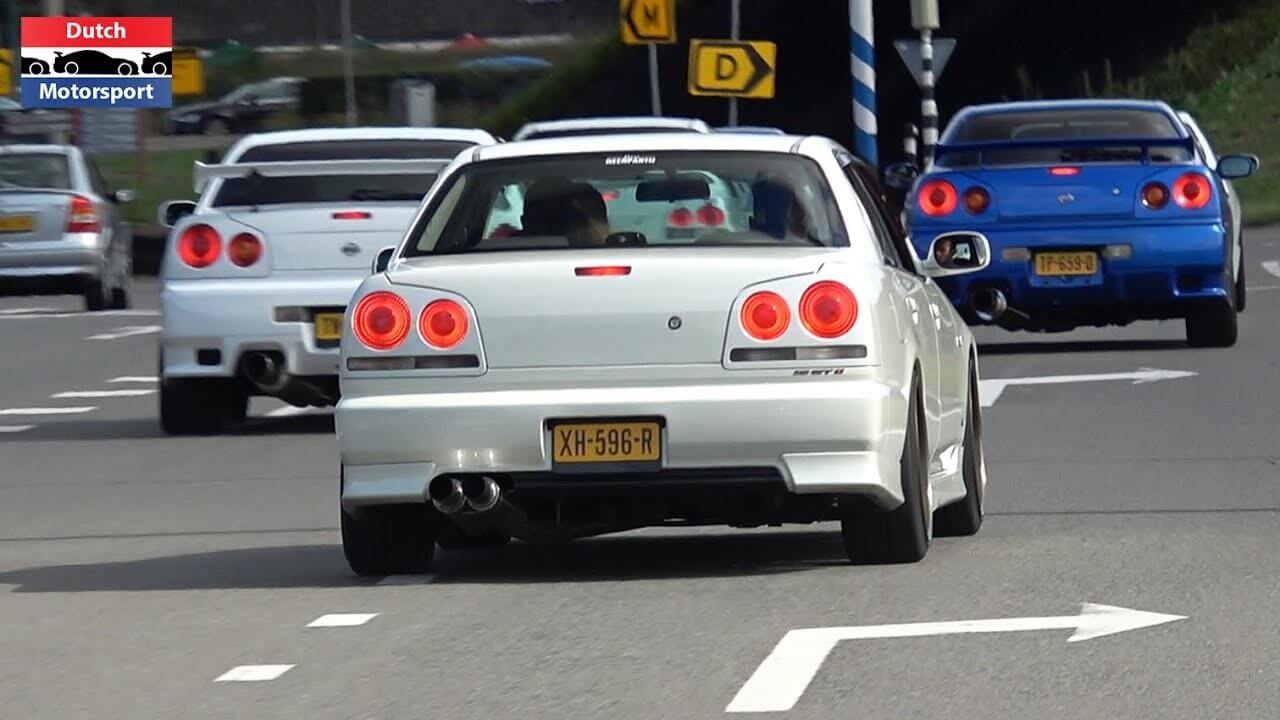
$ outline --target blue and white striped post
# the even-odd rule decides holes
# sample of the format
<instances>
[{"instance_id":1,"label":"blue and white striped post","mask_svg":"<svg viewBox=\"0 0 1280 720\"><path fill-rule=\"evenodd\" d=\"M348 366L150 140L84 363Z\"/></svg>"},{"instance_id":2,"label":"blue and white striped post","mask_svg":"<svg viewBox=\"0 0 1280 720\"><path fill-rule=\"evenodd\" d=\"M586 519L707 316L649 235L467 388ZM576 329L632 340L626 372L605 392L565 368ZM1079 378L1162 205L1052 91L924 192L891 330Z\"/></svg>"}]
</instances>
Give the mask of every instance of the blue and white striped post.
<instances>
[{"instance_id":1,"label":"blue and white striped post","mask_svg":"<svg viewBox=\"0 0 1280 720\"><path fill-rule=\"evenodd\" d=\"M878 166L874 35L873 0L850 0L850 52L856 152L871 166Z\"/></svg>"}]
</instances>

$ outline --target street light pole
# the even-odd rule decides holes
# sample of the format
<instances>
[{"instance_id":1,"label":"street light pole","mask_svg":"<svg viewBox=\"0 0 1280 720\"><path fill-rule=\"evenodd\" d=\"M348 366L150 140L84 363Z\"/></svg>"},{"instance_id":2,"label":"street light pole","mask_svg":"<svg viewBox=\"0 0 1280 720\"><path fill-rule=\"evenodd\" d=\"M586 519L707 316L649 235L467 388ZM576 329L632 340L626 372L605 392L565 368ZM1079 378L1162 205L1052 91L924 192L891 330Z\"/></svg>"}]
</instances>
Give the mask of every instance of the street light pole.
<instances>
[{"instance_id":1,"label":"street light pole","mask_svg":"<svg viewBox=\"0 0 1280 720\"><path fill-rule=\"evenodd\" d=\"M731 39L735 41L740 40L740 0L732 0L731 5ZM729 100L729 110L728 125L732 127L738 125L738 99L732 96Z\"/></svg>"},{"instance_id":2,"label":"street light pole","mask_svg":"<svg viewBox=\"0 0 1280 720\"><path fill-rule=\"evenodd\" d=\"M346 123L349 128L357 125L357 111L355 99L353 55L353 44L351 10L351 0L341 0L341 8L343 35L343 57L346 115Z\"/></svg>"}]
</instances>

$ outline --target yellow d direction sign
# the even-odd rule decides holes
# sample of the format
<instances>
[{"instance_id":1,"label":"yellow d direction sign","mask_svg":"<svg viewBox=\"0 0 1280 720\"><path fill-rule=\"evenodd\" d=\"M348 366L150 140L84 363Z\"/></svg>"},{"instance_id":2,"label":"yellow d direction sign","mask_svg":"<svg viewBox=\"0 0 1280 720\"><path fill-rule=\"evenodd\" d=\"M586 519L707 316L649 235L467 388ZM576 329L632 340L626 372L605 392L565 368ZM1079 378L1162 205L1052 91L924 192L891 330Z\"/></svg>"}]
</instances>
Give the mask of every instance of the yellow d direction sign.
<instances>
[{"instance_id":1,"label":"yellow d direction sign","mask_svg":"<svg viewBox=\"0 0 1280 720\"><path fill-rule=\"evenodd\" d=\"M672 44L676 42L675 12L675 0L620 0L620 26L623 43L631 45L650 44Z\"/></svg>"},{"instance_id":2,"label":"yellow d direction sign","mask_svg":"<svg viewBox=\"0 0 1280 720\"><path fill-rule=\"evenodd\" d=\"M776 43L764 41L699 40L691 40L688 84L688 93L698 96L731 97L758 99L770 99L776 95Z\"/></svg>"},{"instance_id":3,"label":"yellow d direction sign","mask_svg":"<svg viewBox=\"0 0 1280 720\"><path fill-rule=\"evenodd\" d=\"M173 61L172 72L172 92L173 96L188 95L203 95L205 91L204 71L202 61L197 52L194 48L174 48L172 52Z\"/></svg>"},{"instance_id":4,"label":"yellow d direction sign","mask_svg":"<svg viewBox=\"0 0 1280 720\"><path fill-rule=\"evenodd\" d=\"M12 50L5 48L0 48L0 96L6 96L13 93L13 77L15 73L14 56Z\"/></svg>"}]
</instances>

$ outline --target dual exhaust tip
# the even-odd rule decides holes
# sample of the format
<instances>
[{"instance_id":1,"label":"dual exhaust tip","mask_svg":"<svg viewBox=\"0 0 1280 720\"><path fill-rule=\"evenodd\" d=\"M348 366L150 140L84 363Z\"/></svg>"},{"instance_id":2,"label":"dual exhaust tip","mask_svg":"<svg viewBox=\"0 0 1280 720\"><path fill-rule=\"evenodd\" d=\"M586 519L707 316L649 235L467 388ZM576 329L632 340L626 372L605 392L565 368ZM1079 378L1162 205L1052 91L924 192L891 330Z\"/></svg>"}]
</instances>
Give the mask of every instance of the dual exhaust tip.
<instances>
[{"instance_id":1,"label":"dual exhaust tip","mask_svg":"<svg viewBox=\"0 0 1280 720\"><path fill-rule=\"evenodd\" d=\"M497 506L501 497L501 489L496 480L488 476L468 476L460 480L455 477L442 476L434 479L430 484L428 491L434 506L441 512L447 515L455 514L467 508L477 512L485 512Z\"/></svg>"}]
</instances>

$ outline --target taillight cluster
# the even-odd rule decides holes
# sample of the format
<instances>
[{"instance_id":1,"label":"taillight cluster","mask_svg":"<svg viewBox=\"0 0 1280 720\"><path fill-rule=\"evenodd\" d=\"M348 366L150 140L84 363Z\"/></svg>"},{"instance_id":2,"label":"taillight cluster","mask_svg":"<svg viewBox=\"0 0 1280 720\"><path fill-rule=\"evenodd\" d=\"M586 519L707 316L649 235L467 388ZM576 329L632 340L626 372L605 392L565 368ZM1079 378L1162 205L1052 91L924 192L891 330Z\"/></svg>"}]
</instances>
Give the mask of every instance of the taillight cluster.
<instances>
[{"instance_id":1,"label":"taillight cluster","mask_svg":"<svg viewBox=\"0 0 1280 720\"><path fill-rule=\"evenodd\" d=\"M90 199L79 195L72 195L70 204L65 232L70 233L100 232L101 226L97 211Z\"/></svg>"},{"instance_id":2,"label":"taillight cluster","mask_svg":"<svg viewBox=\"0 0 1280 720\"><path fill-rule=\"evenodd\" d=\"M181 260L189 266L197 269L207 267L215 263L222 252L222 238L213 227L205 224L196 224L185 229L178 238L177 252ZM250 267L259 261L263 253L263 244L260 238L250 232L241 232L233 237L226 247L226 254L230 262L239 267Z\"/></svg>"},{"instance_id":3,"label":"taillight cluster","mask_svg":"<svg viewBox=\"0 0 1280 720\"><path fill-rule=\"evenodd\" d=\"M680 228L691 227L695 222L702 225L712 227L719 227L725 223L726 217L724 211L712 204L706 204L695 212L683 207L672 210L669 214L667 220L669 226Z\"/></svg>"},{"instance_id":4,"label":"taillight cluster","mask_svg":"<svg viewBox=\"0 0 1280 720\"><path fill-rule=\"evenodd\" d=\"M797 312L801 323L810 334L823 339L837 338L848 332L855 324L858 314L858 305L854 294L844 285L835 281L821 281L809 287L802 295L798 305ZM791 324L791 310L783 297L773 291L760 291L749 296L742 306L740 320L744 331L752 338L763 341L770 341L783 335Z\"/></svg>"},{"instance_id":5,"label":"taillight cluster","mask_svg":"<svg viewBox=\"0 0 1280 720\"><path fill-rule=\"evenodd\" d=\"M1207 206L1213 197L1212 185L1205 175L1194 172L1187 172L1177 178L1172 185L1172 190L1163 183L1154 180L1143 186L1140 196L1142 204L1148 209L1157 210L1164 208L1171 198L1178 207L1189 210L1198 210Z\"/></svg>"},{"instance_id":6,"label":"taillight cluster","mask_svg":"<svg viewBox=\"0 0 1280 720\"><path fill-rule=\"evenodd\" d=\"M362 298L352 312L352 329L358 341L367 348L377 351L388 351L399 347L406 339L413 324L410 307L405 300L393 292L377 291ZM439 299L428 304L418 316L417 325L421 339L433 348L445 350L456 346L466 338L470 328L470 323L466 310L457 302L447 299Z\"/></svg>"},{"instance_id":7,"label":"taillight cluster","mask_svg":"<svg viewBox=\"0 0 1280 720\"><path fill-rule=\"evenodd\" d=\"M991 194L980 186L969 187L961 196L951 182L941 179L934 179L923 184L917 195L917 203L924 213L932 217L941 217L951 214L962 204L967 212L976 215L985 212L991 203Z\"/></svg>"}]
</instances>

